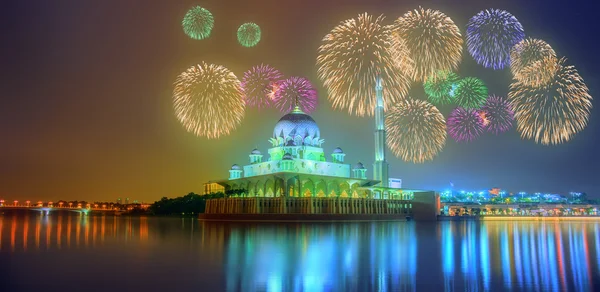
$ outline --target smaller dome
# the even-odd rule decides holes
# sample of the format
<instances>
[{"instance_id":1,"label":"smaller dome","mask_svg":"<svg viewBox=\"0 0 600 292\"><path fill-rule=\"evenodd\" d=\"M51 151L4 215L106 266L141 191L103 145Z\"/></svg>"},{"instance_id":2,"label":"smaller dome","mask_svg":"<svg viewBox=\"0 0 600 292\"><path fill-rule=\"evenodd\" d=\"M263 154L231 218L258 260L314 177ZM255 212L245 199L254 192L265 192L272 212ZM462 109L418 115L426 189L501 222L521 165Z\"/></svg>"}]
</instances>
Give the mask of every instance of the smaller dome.
<instances>
[{"instance_id":1,"label":"smaller dome","mask_svg":"<svg viewBox=\"0 0 600 292\"><path fill-rule=\"evenodd\" d=\"M293 156L289 153L287 153L283 155L282 159L285 160L293 160Z\"/></svg>"},{"instance_id":2,"label":"smaller dome","mask_svg":"<svg viewBox=\"0 0 600 292\"><path fill-rule=\"evenodd\" d=\"M352 168L355 169L365 169L364 165L360 162L359 162Z\"/></svg>"},{"instance_id":3,"label":"smaller dome","mask_svg":"<svg viewBox=\"0 0 600 292\"><path fill-rule=\"evenodd\" d=\"M261 152L257 149L256 148L252 150L251 153L253 155L261 155Z\"/></svg>"},{"instance_id":4,"label":"smaller dome","mask_svg":"<svg viewBox=\"0 0 600 292\"><path fill-rule=\"evenodd\" d=\"M241 170L241 167L239 165L235 164L233 166L232 164L231 170Z\"/></svg>"},{"instance_id":5,"label":"smaller dome","mask_svg":"<svg viewBox=\"0 0 600 292\"><path fill-rule=\"evenodd\" d=\"M334 154L338 154L339 152L339 154L344 153L342 149L339 147L338 147L334 149L333 152Z\"/></svg>"}]
</instances>

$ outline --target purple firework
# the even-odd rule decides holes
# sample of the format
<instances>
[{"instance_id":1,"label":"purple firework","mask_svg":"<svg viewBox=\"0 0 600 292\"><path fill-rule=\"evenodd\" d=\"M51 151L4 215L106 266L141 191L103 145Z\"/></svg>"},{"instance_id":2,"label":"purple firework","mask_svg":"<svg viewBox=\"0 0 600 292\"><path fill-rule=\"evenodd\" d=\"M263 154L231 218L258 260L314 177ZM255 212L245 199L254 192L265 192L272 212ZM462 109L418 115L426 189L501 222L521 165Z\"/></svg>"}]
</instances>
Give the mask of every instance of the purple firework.
<instances>
[{"instance_id":1,"label":"purple firework","mask_svg":"<svg viewBox=\"0 0 600 292\"><path fill-rule=\"evenodd\" d=\"M316 91L308 79L301 77L291 77L279 83L279 89L275 92L274 101L276 107L282 112L286 113L291 111L297 103L300 108L306 113L310 113L316 109L318 99Z\"/></svg>"},{"instance_id":2,"label":"purple firework","mask_svg":"<svg viewBox=\"0 0 600 292\"><path fill-rule=\"evenodd\" d=\"M453 110L449 116L447 122L448 132L451 137L458 142L469 142L474 140L480 136L484 131L484 122L478 110L476 109L467 109L459 107Z\"/></svg>"},{"instance_id":3,"label":"purple firework","mask_svg":"<svg viewBox=\"0 0 600 292\"><path fill-rule=\"evenodd\" d=\"M278 83L284 78L280 71L268 65L261 64L261 65L252 67L251 69L245 72L241 84L245 96L244 99L247 105L251 106L255 106L259 108L265 108L271 106L273 103L274 94L278 87Z\"/></svg>"},{"instance_id":4,"label":"purple firework","mask_svg":"<svg viewBox=\"0 0 600 292\"><path fill-rule=\"evenodd\" d=\"M501 69L510 64L510 51L513 46L523 40L525 36L523 28L519 21L513 15L506 11L497 9L488 9L480 12L471 18L467 24L466 35L466 42L468 50L478 64L482 65L487 68Z\"/></svg>"},{"instance_id":5,"label":"purple firework","mask_svg":"<svg viewBox=\"0 0 600 292\"><path fill-rule=\"evenodd\" d=\"M514 119L514 113L510 104L507 100L501 97L492 95L487 100L485 104L481 109L483 119L485 128L496 135L508 131L512 127L512 123Z\"/></svg>"}]
</instances>

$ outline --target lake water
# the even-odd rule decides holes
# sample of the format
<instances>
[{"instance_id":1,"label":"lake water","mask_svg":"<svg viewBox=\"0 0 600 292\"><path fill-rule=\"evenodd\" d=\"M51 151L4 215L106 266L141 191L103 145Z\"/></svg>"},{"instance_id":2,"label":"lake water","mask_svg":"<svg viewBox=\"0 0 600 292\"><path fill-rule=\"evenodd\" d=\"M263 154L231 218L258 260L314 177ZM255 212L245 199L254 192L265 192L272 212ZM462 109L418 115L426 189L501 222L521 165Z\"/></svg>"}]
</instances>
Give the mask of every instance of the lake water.
<instances>
[{"instance_id":1,"label":"lake water","mask_svg":"<svg viewBox=\"0 0 600 292\"><path fill-rule=\"evenodd\" d=\"M484 222L442 222L429 224L409 222L279 224L234 224L204 223L194 219L85 216L67 212L44 216L34 213L0 214L0 291L350 291L600 291L600 223Z\"/></svg>"}]
</instances>

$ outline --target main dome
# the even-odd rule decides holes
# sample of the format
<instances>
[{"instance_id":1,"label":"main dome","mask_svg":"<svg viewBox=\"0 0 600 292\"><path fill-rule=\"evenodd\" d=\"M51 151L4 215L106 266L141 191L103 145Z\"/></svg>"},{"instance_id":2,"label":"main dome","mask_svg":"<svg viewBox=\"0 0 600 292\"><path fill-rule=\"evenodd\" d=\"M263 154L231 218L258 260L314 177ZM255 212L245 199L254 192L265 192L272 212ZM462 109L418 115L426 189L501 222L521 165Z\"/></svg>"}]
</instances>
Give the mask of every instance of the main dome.
<instances>
[{"instance_id":1,"label":"main dome","mask_svg":"<svg viewBox=\"0 0 600 292\"><path fill-rule=\"evenodd\" d=\"M281 138L285 141L292 140L297 147L297 142L312 145L314 140L320 138L320 131L315 121L308 115L300 110L297 106L293 111L283 116L277 123L274 128L273 137L276 139ZM302 138L301 142L298 138Z\"/></svg>"}]
</instances>

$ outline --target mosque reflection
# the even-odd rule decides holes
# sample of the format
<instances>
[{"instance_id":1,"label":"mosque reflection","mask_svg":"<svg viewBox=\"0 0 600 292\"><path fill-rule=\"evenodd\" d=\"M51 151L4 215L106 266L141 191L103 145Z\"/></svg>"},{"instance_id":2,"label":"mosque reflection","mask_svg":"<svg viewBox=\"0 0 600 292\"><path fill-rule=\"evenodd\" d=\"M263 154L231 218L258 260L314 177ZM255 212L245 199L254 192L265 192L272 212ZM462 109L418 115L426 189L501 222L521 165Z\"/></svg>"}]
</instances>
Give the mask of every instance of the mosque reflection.
<instances>
[{"instance_id":1,"label":"mosque reflection","mask_svg":"<svg viewBox=\"0 0 600 292\"><path fill-rule=\"evenodd\" d=\"M201 273L215 272L214 284L223 285L217 290L238 291L598 291L600 284L600 223L525 222L443 222L428 224L408 222L280 224L234 224L201 222L193 218L156 218L109 216L83 216L73 213L58 213L45 217L34 213L0 215L0 254L18 254L60 250L64 251L91 250L96 253L113 254L117 250L140 251L140 259L153 259L160 265L182 265L182 259L194 259L181 269L201 268Z\"/></svg>"},{"instance_id":2,"label":"mosque reflection","mask_svg":"<svg viewBox=\"0 0 600 292\"><path fill-rule=\"evenodd\" d=\"M226 286L228 291L379 291L394 290L411 291L416 289L417 253L417 243L414 224L374 223L342 225L342 224L267 226L244 228L232 228L227 246L226 257ZM361 275L369 275L370 281L365 281Z\"/></svg>"}]
</instances>

